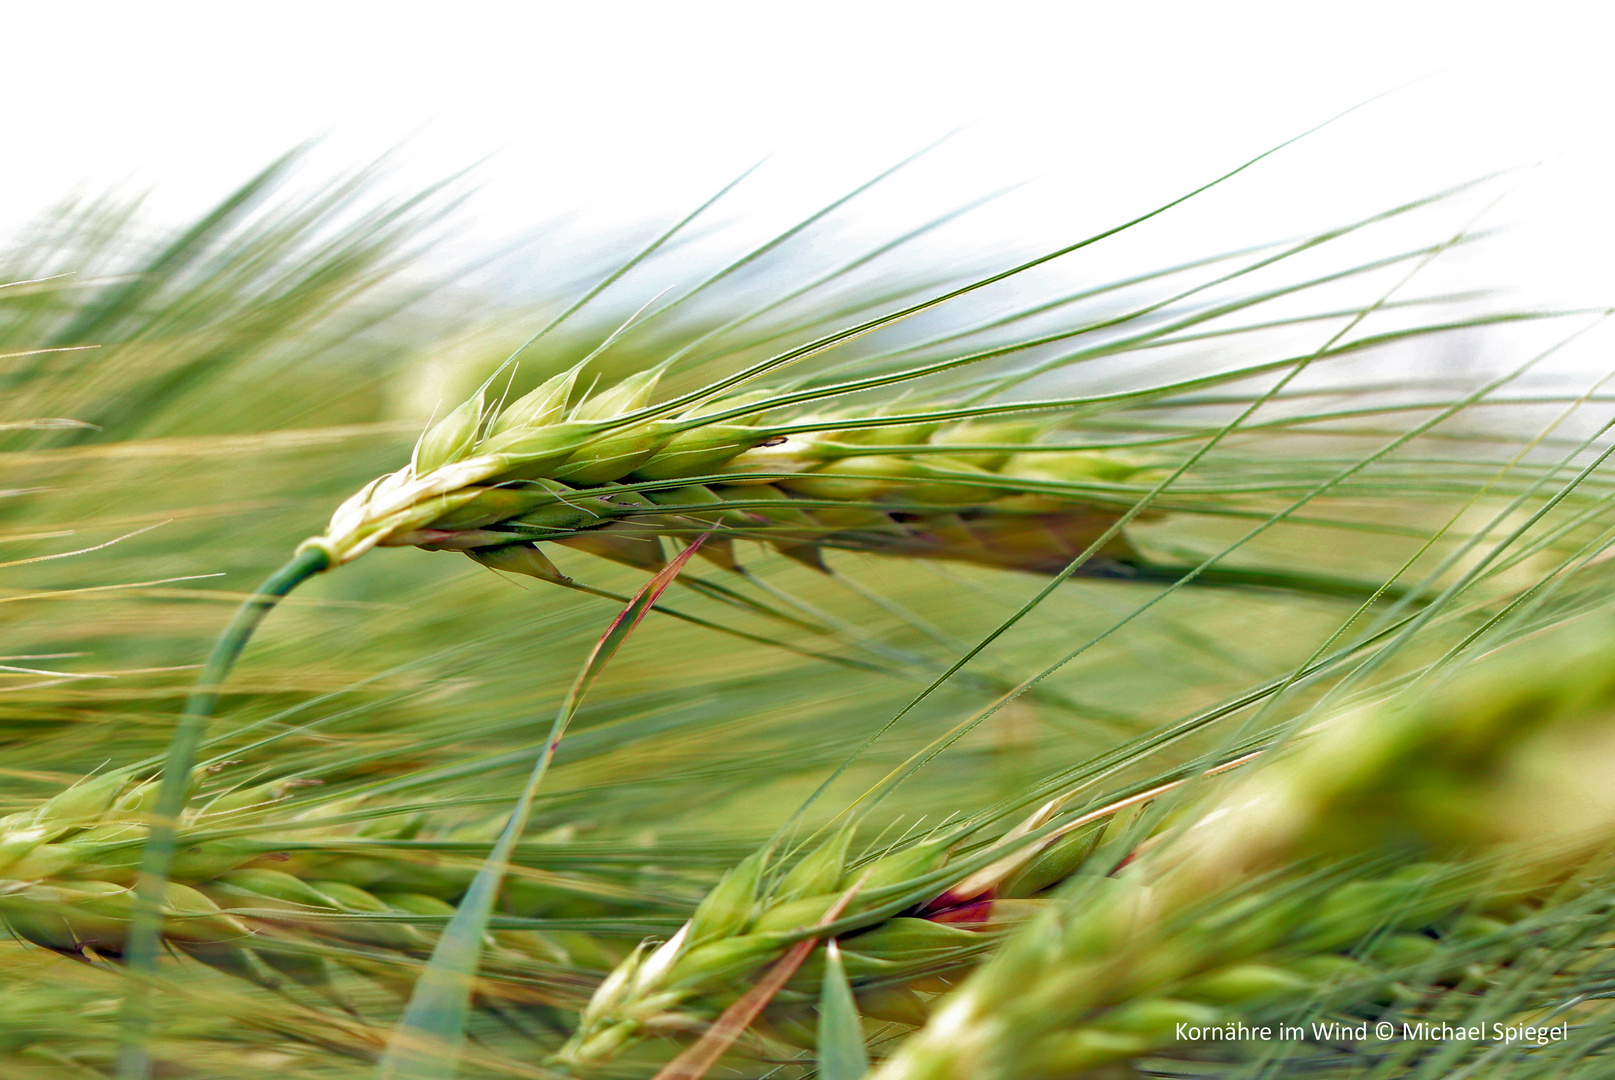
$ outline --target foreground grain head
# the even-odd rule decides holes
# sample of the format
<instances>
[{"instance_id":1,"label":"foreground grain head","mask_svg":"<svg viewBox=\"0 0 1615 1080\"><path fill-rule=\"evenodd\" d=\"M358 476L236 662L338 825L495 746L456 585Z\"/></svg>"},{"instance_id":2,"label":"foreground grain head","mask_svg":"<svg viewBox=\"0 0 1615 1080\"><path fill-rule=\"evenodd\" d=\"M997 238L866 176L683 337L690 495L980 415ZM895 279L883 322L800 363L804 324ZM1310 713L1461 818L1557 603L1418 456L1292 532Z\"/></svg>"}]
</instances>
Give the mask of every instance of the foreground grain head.
<instances>
[{"instance_id":1,"label":"foreground grain head","mask_svg":"<svg viewBox=\"0 0 1615 1080\"><path fill-rule=\"evenodd\" d=\"M955 994L877 1077L1043 1077L1084 1075L1170 1045L1192 1056L1231 1021L1285 1014L1274 1006L1334 992L1333 1010L1315 1016L1351 1020L1345 989L1402 1018L1456 1023L1487 982L1507 982L1500 972L1443 996L1441 982L1462 983L1465 937L1506 941L1508 928L1495 915L1549 927L1539 908L1547 901L1582 921L1602 906L1615 814L1595 777L1609 768L1615 633L1606 617L1581 619L1501 651L1467 670L1340 715L1227 783L1123 870L1088 883L1021 933ZM1520 1028L1576 996L1565 988L1590 975L1573 954L1538 972L1501 1018ZM1373 970L1390 958L1438 988L1397 1001L1394 976ZM1185 1027L1213 1035L1185 1040L1177 1033ZM1607 1023L1597 1008L1578 1021ZM1593 939L1610 929L1596 914ZM1246 1036L1246 1052L1264 1052ZM1351 959L1325 962L1337 950Z\"/></svg>"}]
</instances>

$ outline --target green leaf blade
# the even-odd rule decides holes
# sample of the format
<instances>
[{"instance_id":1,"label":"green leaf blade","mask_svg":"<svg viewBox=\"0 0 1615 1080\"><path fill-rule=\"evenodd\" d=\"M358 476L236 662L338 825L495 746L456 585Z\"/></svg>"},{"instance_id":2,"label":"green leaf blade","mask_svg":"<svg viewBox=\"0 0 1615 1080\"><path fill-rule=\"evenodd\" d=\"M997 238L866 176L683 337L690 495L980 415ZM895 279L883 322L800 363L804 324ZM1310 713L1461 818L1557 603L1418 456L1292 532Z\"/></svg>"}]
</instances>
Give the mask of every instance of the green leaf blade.
<instances>
[{"instance_id":1,"label":"green leaf blade","mask_svg":"<svg viewBox=\"0 0 1615 1080\"><path fill-rule=\"evenodd\" d=\"M825 970L820 999L817 1047L820 1080L862 1080L870 1067L860 1019L837 943L832 940L827 946Z\"/></svg>"}]
</instances>

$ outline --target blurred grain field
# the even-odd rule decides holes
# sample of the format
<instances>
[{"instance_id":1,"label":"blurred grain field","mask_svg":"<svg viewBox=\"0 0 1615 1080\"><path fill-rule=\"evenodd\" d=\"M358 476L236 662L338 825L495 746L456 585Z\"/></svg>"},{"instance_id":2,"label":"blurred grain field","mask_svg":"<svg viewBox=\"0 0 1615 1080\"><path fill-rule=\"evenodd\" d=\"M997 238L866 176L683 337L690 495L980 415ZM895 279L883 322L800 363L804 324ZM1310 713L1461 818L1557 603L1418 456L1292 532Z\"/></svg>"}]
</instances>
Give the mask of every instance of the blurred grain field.
<instances>
[{"instance_id":1,"label":"blurred grain field","mask_svg":"<svg viewBox=\"0 0 1615 1080\"><path fill-rule=\"evenodd\" d=\"M779 831L790 859L824 826L854 820L853 856L898 851L968 821L955 862L979 853L1048 798L1071 791L1070 814L1293 737L1346 705L1382 702L1606 604L1608 406L1597 387L1545 388L1480 368L1424 375L1417 359L1445 333L1469 342L1493 324L1541 323L1550 345L1597 316L1511 311L1489 298L1397 293L1395 279L1454 242L1444 224L1328 270L1298 261L1218 279L1235 262L1185 266L1200 293L1161 277L1067 299L978 299L887 328L806 364L802 383L1094 323L1101 344L1085 367L1061 367L1058 343L1007 352L987 370L1027 396L1078 398L1232 372L1223 381L1070 412L1063 433L1087 445L1132 443L1161 475L1212 446L1128 533L1161 561L1286 572L1286 589L1073 578L915 705L914 698L1044 587L1046 578L986 567L831 550L828 574L743 543L744 578L695 562L659 601L703 625L654 612L630 637L584 702L539 793L491 920L464 1042L386 1076L651 1076L759 976L738 968L610 1060L567 1054L592 993L643 939L666 940L734 867ZM352 492L407 460L418 434L611 268L578 267L577 284L519 305L425 272L418 258L449 219L446 193L388 204L362 174L321 187L285 159L186 230L164 234L116 201L68 204L7 245L0 296L0 746L0 810L17 836L47 802L110 770L155 773L201 658L238 603ZM229 856L187 879L229 909L214 884L245 865L361 891L301 920L241 915L263 950L170 946L149 998L153 1076L323 1078L374 1075L439 933L507 818L569 684L622 603L492 572L450 552L380 550L299 590L270 616L228 682L193 784L192 805L275 784L246 815L186 835ZM928 1076L1147 1075L1601 1075L1607 890L1593 859L1577 892L1560 875L1453 976L1429 969L1294 1007L1336 1017L1457 1015L1458 1003L1523 1018L1573 1002L1581 1036L1548 1052L1501 1044L1161 1046L1055 1066L1000 1057ZM701 296L608 342L588 370L603 385L679 354L660 393L679 393L792 345L970 279L852 250L832 272L785 242L754 262L711 262L672 243L649 266ZM95 944L20 930L0 947L0 1072L17 1078L132 1076L119 930ZM0 895L35 896L43 881L130 883L144 828L133 803L122 818L56 837L80 861L26 877L21 853L0 864ZM788 1030L820 1015L815 983L729 1048L709 1076L857 1076ZM522 357L512 396L590 355L657 292L628 274ZM1004 935L995 930L916 971L851 975L860 1008L889 983L932 1012ZM1307 357L1352 319L1384 337L1266 400L1275 357ZM553 558L568 576L625 598L645 584L645 572L561 548ZM1165 797L1110 830L1135 850L1190 805ZM915 1025L866 1016L863 1031L879 1065ZM1057 880L1027 903L1089 903ZM1575 905L1575 935L1554 938L1554 903ZM1363 585L1355 599L1305 587L1324 578ZM1447 860L1493 857L1479 846L1443 852ZM80 910L55 892L35 912ZM893 910L925 922L921 899Z\"/></svg>"}]
</instances>

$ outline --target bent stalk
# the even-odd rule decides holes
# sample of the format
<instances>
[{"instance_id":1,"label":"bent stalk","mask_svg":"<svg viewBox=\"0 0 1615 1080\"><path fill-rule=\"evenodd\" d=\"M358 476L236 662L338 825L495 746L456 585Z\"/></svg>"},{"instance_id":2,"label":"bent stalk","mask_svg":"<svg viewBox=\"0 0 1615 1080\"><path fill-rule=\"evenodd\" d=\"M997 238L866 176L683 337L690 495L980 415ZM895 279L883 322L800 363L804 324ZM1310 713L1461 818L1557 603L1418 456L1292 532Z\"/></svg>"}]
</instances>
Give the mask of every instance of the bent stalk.
<instances>
[{"instance_id":1,"label":"bent stalk","mask_svg":"<svg viewBox=\"0 0 1615 1080\"><path fill-rule=\"evenodd\" d=\"M330 556L320 548L302 548L292 559L268 577L243 604L214 644L174 731L162 769L148 840L142 851L125 959L128 971L137 978L149 975L156 967L163 921L162 910L176 838L176 825L183 810L196 753L218 699L222 685L265 614L296 586L331 566ZM150 1075L150 1063L143 1044L151 1009L145 996L134 991L125 998L125 1044L118 1075L125 1080L141 1080Z\"/></svg>"}]
</instances>

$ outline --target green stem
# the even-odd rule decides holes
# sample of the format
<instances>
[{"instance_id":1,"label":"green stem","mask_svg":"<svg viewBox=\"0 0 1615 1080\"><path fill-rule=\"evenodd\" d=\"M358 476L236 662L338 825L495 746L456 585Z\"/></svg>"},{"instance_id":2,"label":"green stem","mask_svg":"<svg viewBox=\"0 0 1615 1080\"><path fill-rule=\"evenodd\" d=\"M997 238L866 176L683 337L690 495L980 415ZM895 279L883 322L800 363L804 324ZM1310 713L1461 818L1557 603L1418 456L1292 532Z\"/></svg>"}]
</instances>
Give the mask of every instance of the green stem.
<instances>
[{"instance_id":1,"label":"green stem","mask_svg":"<svg viewBox=\"0 0 1615 1080\"><path fill-rule=\"evenodd\" d=\"M263 617L293 588L331 565L331 556L321 548L309 546L268 577L244 603L216 641L189 696L170 741L138 871L136 895L125 952L126 969L139 979L155 972L161 940L162 911L180 816L183 812L196 755L223 684ZM133 986L124 1001L124 1043L118 1074L119 1080L145 1080L151 1072L145 1041L151 1022L150 998L143 987Z\"/></svg>"},{"instance_id":2,"label":"green stem","mask_svg":"<svg viewBox=\"0 0 1615 1080\"><path fill-rule=\"evenodd\" d=\"M1303 595L1327 596L1361 601L1376 598L1390 602L1410 596L1412 592L1406 585L1382 584L1308 572L1215 566L1193 573L1195 567L1160 564L1136 559L1123 562L1125 571L1114 576L1135 580L1177 582L1193 574L1193 584L1206 586L1263 588ZM1422 605L1425 598L1415 596L1414 601Z\"/></svg>"}]
</instances>

